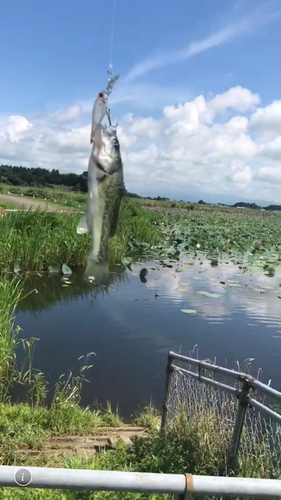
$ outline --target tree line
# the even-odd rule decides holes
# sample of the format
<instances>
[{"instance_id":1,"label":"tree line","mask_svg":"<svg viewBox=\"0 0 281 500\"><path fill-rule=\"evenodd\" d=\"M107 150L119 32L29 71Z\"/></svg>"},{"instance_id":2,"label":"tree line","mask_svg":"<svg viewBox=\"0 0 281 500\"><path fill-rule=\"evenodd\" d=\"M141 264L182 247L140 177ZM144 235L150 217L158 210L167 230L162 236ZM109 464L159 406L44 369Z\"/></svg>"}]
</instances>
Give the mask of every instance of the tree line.
<instances>
[{"instance_id":1,"label":"tree line","mask_svg":"<svg viewBox=\"0 0 281 500\"><path fill-rule=\"evenodd\" d=\"M60 173L58 169L49 170L42 168L30 168L19 166L0 165L0 183L3 183L15 186L49 187L60 186L65 186L74 191L86 193L87 191L87 171L81 174L69 173Z\"/></svg>"},{"instance_id":2,"label":"tree line","mask_svg":"<svg viewBox=\"0 0 281 500\"><path fill-rule=\"evenodd\" d=\"M13 186L44 187L54 188L56 186L64 186L75 192L87 193L87 184L88 172L86 171L81 174L69 173L60 173L58 169L49 170L42 168L29 168L21 166L0 165L0 184L7 184ZM254 203L238 202L233 205L219 204L223 206L241 207L251 209L281 210L281 205L276 205L272 204L262 208ZM159 197L145 197L143 198L160 201L171 201L166 197ZM137 194L127 192L127 196L138 198L142 198ZM199 200L198 204L207 204L203 200Z\"/></svg>"}]
</instances>

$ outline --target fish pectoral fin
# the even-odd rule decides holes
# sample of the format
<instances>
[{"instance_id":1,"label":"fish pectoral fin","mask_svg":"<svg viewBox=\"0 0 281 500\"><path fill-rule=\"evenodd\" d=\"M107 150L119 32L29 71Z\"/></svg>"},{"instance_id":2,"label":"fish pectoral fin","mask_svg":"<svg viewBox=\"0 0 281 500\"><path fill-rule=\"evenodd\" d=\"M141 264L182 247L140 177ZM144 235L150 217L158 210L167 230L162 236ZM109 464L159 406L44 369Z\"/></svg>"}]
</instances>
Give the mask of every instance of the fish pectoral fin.
<instances>
[{"instance_id":1,"label":"fish pectoral fin","mask_svg":"<svg viewBox=\"0 0 281 500\"><path fill-rule=\"evenodd\" d=\"M85 234L89 232L88 224L87 223L86 217L84 214L80 219L80 220L77 227L76 232L78 234Z\"/></svg>"}]
</instances>

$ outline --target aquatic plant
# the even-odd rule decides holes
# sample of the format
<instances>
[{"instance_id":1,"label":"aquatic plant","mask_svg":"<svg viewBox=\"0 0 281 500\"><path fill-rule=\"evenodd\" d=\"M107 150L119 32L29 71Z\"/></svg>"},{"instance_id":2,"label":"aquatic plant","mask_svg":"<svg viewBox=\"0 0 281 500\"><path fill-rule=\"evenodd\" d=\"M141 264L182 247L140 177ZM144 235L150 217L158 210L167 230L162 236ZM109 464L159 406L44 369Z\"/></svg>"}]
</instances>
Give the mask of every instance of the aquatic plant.
<instances>
[{"instance_id":1,"label":"aquatic plant","mask_svg":"<svg viewBox=\"0 0 281 500\"><path fill-rule=\"evenodd\" d=\"M180 259L185 256L196 257L207 257L212 265L217 265L222 260L230 262L242 267L263 270L267 275L272 275L276 272L281 272L281 231L280 216L273 213L263 212L243 212L231 211L223 212L218 210L204 211L184 212L177 210L176 212L166 211L163 227L163 237L160 243L155 246L154 251L156 258L165 258Z\"/></svg>"}]
</instances>

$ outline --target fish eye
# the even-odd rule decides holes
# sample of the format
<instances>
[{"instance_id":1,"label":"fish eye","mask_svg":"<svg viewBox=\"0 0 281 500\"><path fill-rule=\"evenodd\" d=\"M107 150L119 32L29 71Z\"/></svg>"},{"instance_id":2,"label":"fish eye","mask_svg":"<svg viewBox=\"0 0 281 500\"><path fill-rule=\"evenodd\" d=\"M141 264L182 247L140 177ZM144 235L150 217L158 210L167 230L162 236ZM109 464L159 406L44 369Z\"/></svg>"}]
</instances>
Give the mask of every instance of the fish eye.
<instances>
[{"instance_id":1,"label":"fish eye","mask_svg":"<svg viewBox=\"0 0 281 500\"><path fill-rule=\"evenodd\" d=\"M100 99L101 98L103 97L103 93L101 91L99 94Z\"/></svg>"}]
</instances>

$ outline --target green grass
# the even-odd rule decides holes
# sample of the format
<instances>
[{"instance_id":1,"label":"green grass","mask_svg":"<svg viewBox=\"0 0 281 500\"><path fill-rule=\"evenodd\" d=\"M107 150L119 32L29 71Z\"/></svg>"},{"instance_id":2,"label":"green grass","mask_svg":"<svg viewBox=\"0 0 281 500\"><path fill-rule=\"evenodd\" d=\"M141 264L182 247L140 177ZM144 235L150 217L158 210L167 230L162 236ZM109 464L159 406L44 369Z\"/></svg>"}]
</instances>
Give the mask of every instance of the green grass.
<instances>
[{"instance_id":1,"label":"green grass","mask_svg":"<svg viewBox=\"0 0 281 500\"><path fill-rule=\"evenodd\" d=\"M0 271L12 270L14 263L19 263L21 271L47 271L49 265L61 265L66 262L69 266L80 266L85 264L91 247L91 235L76 235L76 229L80 214L63 214L47 212L32 211L22 212L9 212L0 219L0 245L1 249L0 262ZM161 234L159 226L161 215L152 213L129 201L124 201L121 207L117 234L109 242L109 262L114 263L120 263L124 257L129 256L134 258L146 255L152 245L156 244L160 240Z\"/></svg>"},{"instance_id":2,"label":"green grass","mask_svg":"<svg viewBox=\"0 0 281 500\"><path fill-rule=\"evenodd\" d=\"M18 341L19 328L14 325L14 320L13 315L21 296L22 288L20 281L15 278L13 280L1 279L0 282L0 401L4 400L8 397L8 393L13 380L16 360L15 353L19 340Z\"/></svg>"},{"instance_id":3,"label":"green grass","mask_svg":"<svg viewBox=\"0 0 281 500\"><path fill-rule=\"evenodd\" d=\"M160 414L151 403L149 406L147 406L140 410L134 420L135 425L140 425L138 426L144 427L148 430L153 432L158 431L160 430L161 418Z\"/></svg>"},{"instance_id":4,"label":"green grass","mask_svg":"<svg viewBox=\"0 0 281 500\"><path fill-rule=\"evenodd\" d=\"M14 209L18 209L18 205L9 201L3 200L2 201L0 197L0 213L3 210L7 209L11 210Z\"/></svg>"},{"instance_id":5,"label":"green grass","mask_svg":"<svg viewBox=\"0 0 281 500\"><path fill-rule=\"evenodd\" d=\"M3 430L0 451L2 463L8 463L33 466L41 466L101 470L117 470L137 472L147 472L181 474L191 473L201 475L225 475L225 458L230 436L226 433L221 435L221 423L216 412L201 413L198 419L187 418L182 414L167 431L165 435L161 435L157 432L153 432L146 438L135 438L132 450L120 443L114 451L104 451L90 458L79 456L72 458L67 458L56 455L34 455L17 448L17 453L13 448L15 440L32 448L43 446L43 438L47 437L46 431L41 427L46 414L36 408L31 414L28 408L21 407L18 411L9 414L4 410L6 418L2 416L2 409L0 405L0 425ZM18 498L37 499L45 500L53 498L57 500L67 499L100 500L113 497L122 500L132 499L136 500L146 498L139 494L95 492L83 492L71 493L70 491L30 490L25 491L26 496L21 497L21 490L15 490L4 488L1 497L13 500ZM259 445L256 449L257 459L239 462L236 471L236 475L242 477L267 477L267 465L270 469L270 464L265 464L263 446ZM155 496L148 497L157 500L175 498L169 495L163 496Z\"/></svg>"}]
</instances>

